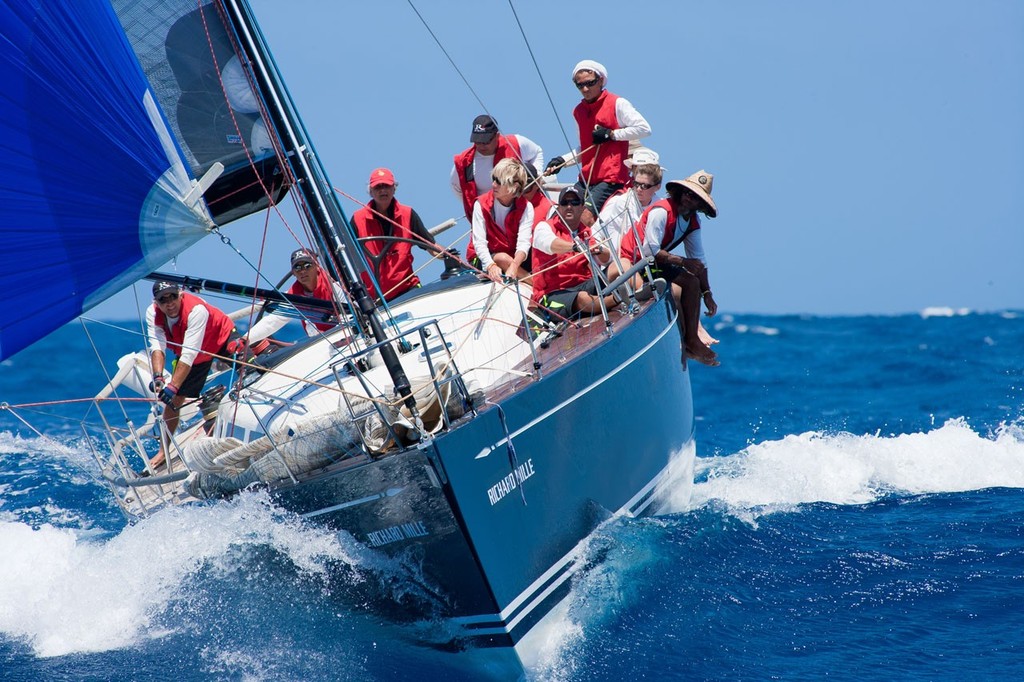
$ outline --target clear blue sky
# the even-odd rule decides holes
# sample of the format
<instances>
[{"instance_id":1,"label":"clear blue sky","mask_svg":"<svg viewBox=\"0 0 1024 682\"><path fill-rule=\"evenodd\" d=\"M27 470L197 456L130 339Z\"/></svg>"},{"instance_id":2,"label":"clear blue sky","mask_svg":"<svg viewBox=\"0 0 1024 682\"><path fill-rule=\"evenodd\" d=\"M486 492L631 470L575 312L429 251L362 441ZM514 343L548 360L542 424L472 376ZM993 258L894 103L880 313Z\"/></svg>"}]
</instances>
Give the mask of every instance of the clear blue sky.
<instances>
[{"instance_id":1,"label":"clear blue sky","mask_svg":"<svg viewBox=\"0 0 1024 682\"><path fill-rule=\"evenodd\" d=\"M592 58L608 67L610 90L631 100L653 126L646 144L659 152L671 180L703 168L714 173L719 218L705 221L704 240L713 287L722 312L845 314L914 312L930 306L991 310L1024 309L1024 2L1012 0L819 2L811 0L721 2L516 2L516 8L558 112L556 118L507 3L417 1L418 8L505 133L520 133L541 144L548 159L569 149L558 123L576 140L571 110L580 97L570 82L571 68L579 59ZM368 172L386 165L397 175L399 200L415 207L429 226L462 213L447 184L453 154L467 147L470 123L483 110L406 2L351 3L322 0L250 0L334 185L363 201ZM251 282L253 278L214 237L178 259L177 270L214 278ZM226 233L256 259L262 215L228 227ZM93 314L109 317L131 316L135 299L123 294ZM291 238L273 240L267 257L285 273ZM468 232L464 217L448 235ZM357 204L342 199L349 215Z\"/></svg>"}]
</instances>

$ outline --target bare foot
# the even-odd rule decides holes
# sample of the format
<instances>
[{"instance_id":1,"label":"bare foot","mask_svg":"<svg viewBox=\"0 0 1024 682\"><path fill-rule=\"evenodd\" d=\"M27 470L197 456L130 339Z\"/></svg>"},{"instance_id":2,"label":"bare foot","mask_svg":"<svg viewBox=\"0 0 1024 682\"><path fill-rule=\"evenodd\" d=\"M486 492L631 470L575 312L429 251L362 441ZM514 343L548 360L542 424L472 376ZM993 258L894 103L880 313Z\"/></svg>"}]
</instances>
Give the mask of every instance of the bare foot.
<instances>
[{"instance_id":1,"label":"bare foot","mask_svg":"<svg viewBox=\"0 0 1024 682\"><path fill-rule=\"evenodd\" d=\"M702 323L698 323L698 337L701 342L708 346L714 345L720 342L717 338L712 337L708 331L705 328Z\"/></svg>"},{"instance_id":2,"label":"bare foot","mask_svg":"<svg viewBox=\"0 0 1024 682\"><path fill-rule=\"evenodd\" d=\"M717 354L706 346L702 348L696 347L686 350L684 354L686 358L695 360L709 367L715 367L721 364L717 358Z\"/></svg>"}]
</instances>

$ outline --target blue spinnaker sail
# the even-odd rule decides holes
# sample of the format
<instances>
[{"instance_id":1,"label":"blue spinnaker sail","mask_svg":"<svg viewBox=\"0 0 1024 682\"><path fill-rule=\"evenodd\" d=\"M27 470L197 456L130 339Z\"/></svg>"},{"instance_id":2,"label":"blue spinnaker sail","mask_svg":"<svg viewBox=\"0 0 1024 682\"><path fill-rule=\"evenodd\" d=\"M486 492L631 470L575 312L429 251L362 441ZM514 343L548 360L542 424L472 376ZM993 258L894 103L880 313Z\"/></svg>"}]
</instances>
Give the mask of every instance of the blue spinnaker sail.
<instances>
[{"instance_id":1,"label":"blue spinnaker sail","mask_svg":"<svg viewBox=\"0 0 1024 682\"><path fill-rule=\"evenodd\" d=\"M4 73L0 109L0 265L0 359L6 358L151 271L202 236L212 223L202 200L187 207L182 201L193 183L135 56L111 7L103 0L0 0L0 72Z\"/></svg>"}]
</instances>

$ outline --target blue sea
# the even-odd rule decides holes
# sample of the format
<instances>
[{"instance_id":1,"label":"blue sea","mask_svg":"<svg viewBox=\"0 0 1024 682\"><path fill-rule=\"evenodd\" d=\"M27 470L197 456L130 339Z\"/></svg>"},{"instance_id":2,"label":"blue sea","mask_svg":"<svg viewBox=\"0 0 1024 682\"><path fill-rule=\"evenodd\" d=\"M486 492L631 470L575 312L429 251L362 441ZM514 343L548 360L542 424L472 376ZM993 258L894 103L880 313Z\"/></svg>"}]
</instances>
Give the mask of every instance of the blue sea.
<instances>
[{"instance_id":1,"label":"blue sea","mask_svg":"<svg viewBox=\"0 0 1024 682\"><path fill-rule=\"evenodd\" d=\"M1024 678L1024 312L978 313L933 308L913 315L845 317L725 315L713 321L722 367L691 367L697 414L698 462L692 497L680 490L669 513L658 517L612 520L593 535L565 606L546 630L526 672L530 680L1007 680ZM476 680L483 674L470 654L448 653L419 645L421 624L386 623L371 606L380 599L421 599L413 582L348 541L297 520L257 492L216 504L167 511L130 527L97 479L92 451L77 425L87 405L22 405L93 395L105 381L94 357L112 361L139 345L137 323L126 333L108 325L75 323L0 365L0 400L16 407L0 414L0 680L304 680Z\"/></svg>"}]
</instances>

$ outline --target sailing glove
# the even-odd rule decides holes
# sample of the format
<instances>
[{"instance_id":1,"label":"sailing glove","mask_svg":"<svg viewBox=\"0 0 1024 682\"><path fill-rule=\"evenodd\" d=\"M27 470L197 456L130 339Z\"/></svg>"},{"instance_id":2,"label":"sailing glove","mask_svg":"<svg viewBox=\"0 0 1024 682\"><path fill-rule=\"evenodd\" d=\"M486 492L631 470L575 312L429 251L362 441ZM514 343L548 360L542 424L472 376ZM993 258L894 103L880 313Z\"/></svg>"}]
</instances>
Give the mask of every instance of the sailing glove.
<instances>
[{"instance_id":1,"label":"sailing glove","mask_svg":"<svg viewBox=\"0 0 1024 682\"><path fill-rule=\"evenodd\" d=\"M178 388L171 384L166 384L160 391L158 395L159 400L165 404L170 405L178 392Z\"/></svg>"},{"instance_id":2,"label":"sailing glove","mask_svg":"<svg viewBox=\"0 0 1024 682\"><path fill-rule=\"evenodd\" d=\"M565 159L560 156L556 156L547 163L545 170L545 175L549 175L555 173L565 165Z\"/></svg>"},{"instance_id":3,"label":"sailing glove","mask_svg":"<svg viewBox=\"0 0 1024 682\"><path fill-rule=\"evenodd\" d=\"M165 381L163 375L157 375L149 384L149 390L155 394L159 394L165 385Z\"/></svg>"},{"instance_id":4,"label":"sailing glove","mask_svg":"<svg viewBox=\"0 0 1024 682\"><path fill-rule=\"evenodd\" d=\"M595 144L601 144L606 142L613 141L612 130L604 126L596 125L592 134L592 142Z\"/></svg>"}]
</instances>

